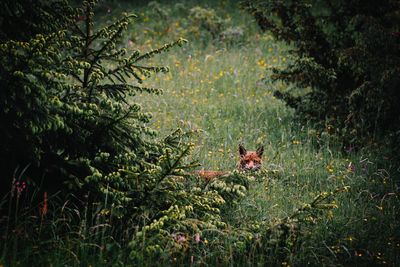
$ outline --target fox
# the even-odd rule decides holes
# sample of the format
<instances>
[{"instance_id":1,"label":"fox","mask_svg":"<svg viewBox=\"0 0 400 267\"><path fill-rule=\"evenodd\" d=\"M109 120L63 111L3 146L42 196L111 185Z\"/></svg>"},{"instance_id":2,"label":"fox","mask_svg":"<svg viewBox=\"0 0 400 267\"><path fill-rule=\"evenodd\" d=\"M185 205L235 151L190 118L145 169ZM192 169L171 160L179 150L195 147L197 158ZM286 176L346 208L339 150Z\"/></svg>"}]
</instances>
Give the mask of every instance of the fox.
<instances>
[{"instance_id":1,"label":"fox","mask_svg":"<svg viewBox=\"0 0 400 267\"><path fill-rule=\"evenodd\" d=\"M239 147L239 151L240 159L237 165L238 170L241 171L256 171L260 169L261 169L262 163L262 156L264 152L264 148L265 147L261 146L255 151L247 151L240 143Z\"/></svg>"},{"instance_id":2,"label":"fox","mask_svg":"<svg viewBox=\"0 0 400 267\"><path fill-rule=\"evenodd\" d=\"M262 156L264 151L264 147L260 146L256 151L247 151L243 145L239 143L238 153L239 151L239 160L237 164L237 169L240 171L256 171L261 169L262 163ZM207 181L210 181L216 178L229 174L231 172L223 171L201 170L194 172L200 177Z\"/></svg>"}]
</instances>

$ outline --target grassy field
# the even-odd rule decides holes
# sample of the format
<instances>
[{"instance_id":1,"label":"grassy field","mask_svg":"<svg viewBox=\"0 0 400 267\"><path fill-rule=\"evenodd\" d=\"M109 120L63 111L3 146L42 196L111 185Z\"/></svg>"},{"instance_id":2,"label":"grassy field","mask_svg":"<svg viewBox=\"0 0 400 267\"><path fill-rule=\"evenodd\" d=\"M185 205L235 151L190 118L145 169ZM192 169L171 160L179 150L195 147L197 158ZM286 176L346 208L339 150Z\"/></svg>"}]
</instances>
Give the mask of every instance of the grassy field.
<instances>
[{"instance_id":1,"label":"grassy field","mask_svg":"<svg viewBox=\"0 0 400 267\"><path fill-rule=\"evenodd\" d=\"M290 59L288 46L275 40L270 35L258 33L254 22L249 15L240 11L234 2L223 1L219 2L190 1L184 3L186 10L170 4L160 4L167 16L163 19L158 16L154 5L132 9L139 14L137 29L147 28L137 40L143 50L153 48L180 36L189 40L189 44L181 49L175 49L155 60L170 67L170 73L145 80L148 85L164 89L163 96L140 96L136 100L155 116L151 125L163 135L177 127L202 130L195 141L196 149L192 157L201 163L201 168L215 170L234 170L238 159L237 144L242 143L250 150L264 144L264 168L274 173L274 177L252 185L245 200L227 215L227 219L236 225L257 220L282 218L291 214L295 208L309 202L321 192L329 192L341 186L350 186L349 191L337 195L336 208L319 217L312 233L305 233L308 237L290 263L283 261L282 265L308 262L313 265L359 264L396 265L400 263L397 255L400 251L399 228L397 221L399 199L393 180L398 173L388 173L395 168L384 154L375 154L366 150L344 153L342 148L328 132L317 132L308 125L295 122L293 112L273 96L273 90L287 90L287 85L268 82L269 68L284 66ZM240 26L244 31L242 44L234 45L215 40L203 29L185 20L187 10L197 5L215 10L218 16L227 21L227 27Z\"/></svg>"},{"instance_id":2,"label":"grassy field","mask_svg":"<svg viewBox=\"0 0 400 267\"><path fill-rule=\"evenodd\" d=\"M260 34L252 17L239 9L235 1L193 1L174 4L165 1L157 4L144 3L137 6L124 2L101 5L99 19L105 22L117 17L121 12L135 12L138 16L137 21L128 31L125 42L128 51L135 49L146 51L182 37L190 41L183 47L173 49L152 59L148 62L170 67L170 72L146 78L144 84L150 87L163 88L164 94L157 96L141 94L131 100L141 104L144 110L154 114L150 126L157 130L161 138L178 127L199 132L193 140L196 148L188 160L198 160L201 165L198 169L233 171L239 158L237 145L242 142L249 151L264 145L263 166L265 175L250 185L246 197L223 213L224 220L232 225L245 225L257 221L274 221L290 216L299 207L310 202L322 192L332 192L345 186L346 190L335 195L334 207L305 218L309 225L299 230L302 240L294 253L279 265L284 266L324 265L329 266L346 265L375 266L382 265L395 266L400 264L399 195L394 181L399 174L392 162L385 155L383 149L379 154L367 149L345 152L342 146L328 131L317 132L310 125L296 121L294 112L273 96L274 90L288 90L289 85L269 82L270 68L283 66L290 62L289 45L275 41L271 34ZM189 16L189 10L197 5L214 11L223 22L222 31L232 28L240 33L235 42L213 38L210 32ZM251 260L251 255L244 255L241 261L234 261L241 255L229 256L229 247L235 244L228 244L225 249L232 266L254 265L264 266L261 262ZM212 261L200 259L193 264L204 265ZM210 258L212 254L202 256ZM187 261L181 265L190 265Z\"/></svg>"}]
</instances>

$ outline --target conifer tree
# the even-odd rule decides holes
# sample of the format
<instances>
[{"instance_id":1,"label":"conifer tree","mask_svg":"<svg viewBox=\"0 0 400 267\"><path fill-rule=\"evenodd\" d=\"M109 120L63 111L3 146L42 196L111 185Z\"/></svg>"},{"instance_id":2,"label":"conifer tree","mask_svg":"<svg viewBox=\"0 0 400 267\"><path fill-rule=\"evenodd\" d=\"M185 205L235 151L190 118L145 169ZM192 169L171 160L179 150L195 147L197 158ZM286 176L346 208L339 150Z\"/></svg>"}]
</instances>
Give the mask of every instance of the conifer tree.
<instances>
[{"instance_id":1,"label":"conifer tree","mask_svg":"<svg viewBox=\"0 0 400 267\"><path fill-rule=\"evenodd\" d=\"M141 110L140 104L132 103L133 97L138 93L145 92L155 94L161 93L160 89L150 88L143 86L143 78L157 72L168 72L168 67L146 66L144 61L177 45L181 45L186 41L182 39L175 42L145 53L138 51L128 54L126 49L118 46L123 34L135 16L124 14L118 21L98 30L94 30L93 11L96 1L84 1L83 6L66 15L64 19L66 27L50 34L37 35L27 42L9 40L0 44L0 56L2 61L0 83L3 89L0 96L1 110L0 118L2 126L0 132L0 136L3 141L1 145L1 170L3 174L4 189L8 188L14 171L29 166L27 176L38 185L42 180L45 187L61 188L64 183L74 186L88 185L90 179L83 180L88 176L118 169L118 164L129 164L135 168L144 170L149 163L155 163L162 152L162 146L155 139L155 131L145 125L152 116Z\"/></svg>"},{"instance_id":2,"label":"conifer tree","mask_svg":"<svg viewBox=\"0 0 400 267\"><path fill-rule=\"evenodd\" d=\"M253 15L261 29L271 33L278 39L290 43L292 47L291 54L293 59L285 69L273 69L273 75L267 79L284 81L304 90L297 92L276 92L276 96L284 100L287 104L295 109L300 118L316 122L331 133L339 134L345 143L361 143L390 134L397 145L399 140L400 110L398 106L400 94L398 89L400 85L399 23L400 19L399 14L400 6L398 1L387 0L383 1L311 1L311 2L293 1L243 1L242 6Z\"/></svg>"},{"instance_id":3,"label":"conifer tree","mask_svg":"<svg viewBox=\"0 0 400 267\"><path fill-rule=\"evenodd\" d=\"M53 32L63 27L71 20L75 10L69 5L67 0L4 0L0 2L0 41L5 41L9 39L21 41L27 41L36 34L44 34Z\"/></svg>"}]
</instances>

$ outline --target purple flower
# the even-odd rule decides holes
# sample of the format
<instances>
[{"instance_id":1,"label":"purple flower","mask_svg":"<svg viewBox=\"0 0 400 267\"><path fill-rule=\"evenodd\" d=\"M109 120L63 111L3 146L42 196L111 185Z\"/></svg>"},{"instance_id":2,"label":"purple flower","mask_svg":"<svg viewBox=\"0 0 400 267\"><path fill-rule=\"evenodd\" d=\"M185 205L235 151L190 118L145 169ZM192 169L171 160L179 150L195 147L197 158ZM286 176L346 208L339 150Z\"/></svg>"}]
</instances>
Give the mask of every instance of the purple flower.
<instances>
[{"instance_id":1,"label":"purple flower","mask_svg":"<svg viewBox=\"0 0 400 267\"><path fill-rule=\"evenodd\" d=\"M175 240L176 242L181 243L186 242L186 240L187 240L185 236L181 234L172 234L172 236Z\"/></svg>"}]
</instances>

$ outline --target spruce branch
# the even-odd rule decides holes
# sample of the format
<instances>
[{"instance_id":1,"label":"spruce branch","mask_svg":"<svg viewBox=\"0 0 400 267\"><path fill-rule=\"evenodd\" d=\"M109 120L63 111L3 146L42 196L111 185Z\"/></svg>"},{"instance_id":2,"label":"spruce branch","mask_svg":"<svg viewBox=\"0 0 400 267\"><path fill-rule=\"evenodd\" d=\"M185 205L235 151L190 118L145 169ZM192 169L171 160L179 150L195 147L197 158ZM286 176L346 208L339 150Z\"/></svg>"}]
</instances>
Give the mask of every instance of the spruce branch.
<instances>
[{"instance_id":1,"label":"spruce branch","mask_svg":"<svg viewBox=\"0 0 400 267\"><path fill-rule=\"evenodd\" d=\"M82 54L83 59L89 62L88 57L89 57L91 41L92 28L93 24L92 20L93 18L92 5L88 2L86 2L85 10L85 14L86 18L85 19L85 31L84 42L85 42L83 50L83 56ZM90 78L91 70L90 68L85 68L84 71L83 82L82 86L85 90L87 88L88 84ZM90 100L92 95L92 91L90 91L89 96L89 102Z\"/></svg>"},{"instance_id":2,"label":"spruce branch","mask_svg":"<svg viewBox=\"0 0 400 267\"><path fill-rule=\"evenodd\" d=\"M180 46L188 42L187 40L183 38L179 38L177 41L170 43L166 44L160 48L150 51L134 59L132 63L134 63L144 59L148 59L153 57L157 54L159 54L165 51L167 51L171 48L177 45Z\"/></svg>"},{"instance_id":3,"label":"spruce branch","mask_svg":"<svg viewBox=\"0 0 400 267\"><path fill-rule=\"evenodd\" d=\"M328 192L323 192L318 195L314 198L312 202L305 204L301 207L296 210L293 214L285 218L284 220L287 221L291 220L299 216L305 212L311 211L316 209L323 210L337 208L337 205L333 203L326 203L326 201L328 201L333 197L339 193L344 192L348 192L350 188L350 186L343 186L345 187L340 187L335 189L334 191Z\"/></svg>"}]
</instances>

